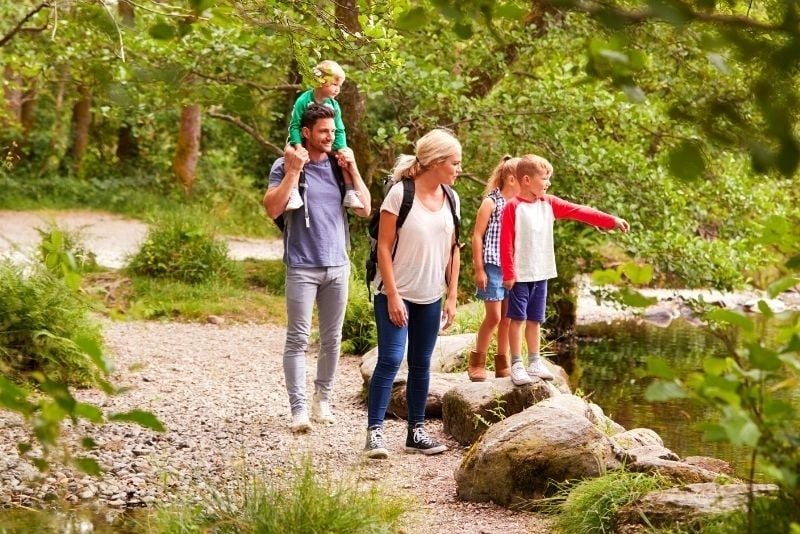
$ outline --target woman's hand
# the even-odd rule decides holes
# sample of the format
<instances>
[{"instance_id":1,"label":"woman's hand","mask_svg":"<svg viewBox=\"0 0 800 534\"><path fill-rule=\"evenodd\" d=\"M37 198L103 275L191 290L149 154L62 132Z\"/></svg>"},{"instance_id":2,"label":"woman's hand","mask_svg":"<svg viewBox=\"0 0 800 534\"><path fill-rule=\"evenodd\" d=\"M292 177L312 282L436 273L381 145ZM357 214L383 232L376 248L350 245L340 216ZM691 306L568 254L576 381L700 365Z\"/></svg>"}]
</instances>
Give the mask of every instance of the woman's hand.
<instances>
[{"instance_id":1,"label":"woman's hand","mask_svg":"<svg viewBox=\"0 0 800 534\"><path fill-rule=\"evenodd\" d=\"M402 300L398 294L393 296L387 296L389 320L396 326L401 327L406 326L408 321L407 310Z\"/></svg>"}]
</instances>

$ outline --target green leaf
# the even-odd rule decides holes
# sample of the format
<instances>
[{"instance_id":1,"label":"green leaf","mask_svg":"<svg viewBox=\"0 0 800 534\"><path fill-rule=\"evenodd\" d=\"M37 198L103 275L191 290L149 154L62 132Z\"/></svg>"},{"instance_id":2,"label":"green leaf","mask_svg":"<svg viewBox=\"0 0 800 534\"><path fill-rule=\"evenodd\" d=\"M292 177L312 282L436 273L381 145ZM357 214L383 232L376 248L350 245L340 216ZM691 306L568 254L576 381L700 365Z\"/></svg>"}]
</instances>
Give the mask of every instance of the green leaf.
<instances>
[{"instance_id":1,"label":"green leaf","mask_svg":"<svg viewBox=\"0 0 800 534\"><path fill-rule=\"evenodd\" d=\"M668 361L659 357L649 357L646 362L646 368L643 376L648 376L670 380L676 376L674 371Z\"/></svg>"},{"instance_id":2,"label":"green leaf","mask_svg":"<svg viewBox=\"0 0 800 534\"><path fill-rule=\"evenodd\" d=\"M621 283L621 277L620 273L616 270L612 269L607 269L605 270L597 270L592 272L592 280L595 285L615 285Z\"/></svg>"},{"instance_id":3,"label":"green leaf","mask_svg":"<svg viewBox=\"0 0 800 534\"><path fill-rule=\"evenodd\" d=\"M753 323L751 319L740 313L724 309L716 309L705 314L705 318L712 321L726 323L740 328L746 331L752 331L754 327Z\"/></svg>"},{"instance_id":4,"label":"green leaf","mask_svg":"<svg viewBox=\"0 0 800 534\"><path fill-rule=\"evenodd\" d=\"M631 282L636 285L643 285L648 283L652 280L653 272L653 266L646 264L642 265L631 262L625 264L621 266L622 271Z\"/></svg>"},{"instance_id":5,"label":"green leaf","mask_svg":"<svg viewBox=\"0 0 800 534\"><path fill-rule=\"evenodd\" d=\"M726 359L722 358L706 358L703 362L703 368L706 373L711 375L718 376L724 374L728 369L728 363Z\"/></svg>"},{"instance_id":6,"label":"green leaf","mask_svg":"<svg viewBox=\"0 0 800 534\"><path fill-rule=\"evenodd\" d=\"M749 361L754 368L769 371L777 371L781 366L781 361L776 352L757 344L751 344L753 343L747 345Z\"/></svg>"},{"instance_id":7,"label":"green leaf","mask_svg":"<svg viewBox=\"0 0 800 534\"><path fill-rule=\"evenodd\" d=\"M703 440L711 442L722 442L727 441L727 434L725 430L721 425L717 424L706 423L699 425L703 430Z\"/></svg>"},{"instance_id":8,"label":"green leaf","mask_svg":"<svg viewBox=\"0 0 800 534\"><path fill-rule=\"evenodd\" d=\"M704 155L698 143L686 140L670 151L668 162L669 169L673 176L685 181L691 181L701 178L705 171L706 164Z\"/></svg>"},{"instance_id":9,"label":"green leaf","mask_svg":"<svg viewBox=\"0 0 800 534\"><path fill-rule=\"evenodd\" d=\"M796 285L800 284L800 277L794 276L788 276L774 282L767 287L768 294L770 298L774 298L780 294Z\"/></svg>"},{"instance_id":10,"label":"green leaf","mask_svg":"<svg viewBox=\"0 0 800 534\"><path fill-rule=\"evenodd\" d=\"M97 445L96 441L92 438L88 436L84 436L81 440L81 444L83 448L88 449L94 449L98 446Z\"/></svg>"},{"instance_id":11,"label":"green leaf","mask_svg":"<svg viewBox=\"0 0 800 534\"><path fill-rule=\"evenodd\" d=\"M103 415L101 410L95 406L87 403L82 403L78 402L72 414L78 417L82 417L96 424L103 423Z\"/></svg>"},{"instance_id":12,"label":"green leaf","mask_svg":"<svg viewBox=\"0 0 800 534\"><path fill-rule=\"evenodd\" d=\"M736 413L725 419L722 424L730 443L737 445L744 445L754 447L757 445L761 434L756 424L746 415L742 413Z\"/></svg>"},{"instance_id":13,"label":"green leaf","mask_svg":"<svg viewBox=\"0 0 800 534\"><path fill-rule=\"evenodd\" d=\"M166 429L156 416L149 412L137 409L127 412L113 414L109 416L109 420L135 423L141 426L160 432L164 432Z\"/></svg>"},{"instance_id":14,"label":"green leaf","mask_svg":"<svg viewBox=\"0 0 800 534\"><path fill-rule=\"evenodd\" d=\"M428 21L428 14L423 7L415 7L401 14L396 23L397 28L401 30L412 31L417 30L424 26Z\"/></svg>"},{"instance_id":15,"label":"green leaf","mask_svg":"<svg viewBox=\"0 0 800 534\"><path fill-rule=\"evenodd\" d=\"M88 457L78 457L71 459L74 466L79 470L87 474L94 476L100 475L102 471L99 465L95 459Z\"/></svg>"},{"instance_id":16,"label":"green leaf","mask_svg":"<svg viewBox=\"0 0 800 534\"><path fill-rule=\"evenodd\" d=\"M654 297L647 297L637 291L627 287L620 290L619 293L621 300L627 306L643 308L656 303L658 298Z\"/></svg>"},{"instance_id":17,"label":"green leaf","mask_svg":"<svg viewBox=\"0 0 800 534\"><path fill-rule=\"evenodd\" d=\"M162 40L168 40L174 38L176 34L176 29L171 25L164 22L160 22L153 25L149 28L149 35L155 39Z\"/></svg>"},{"instance_id":18,"label":"green leaf","mask_svg":"<svg viewBox=\"0 0 800 534\"><path fill-rule=\"evenodd\" d=\"M88 355L98 368L105 374L109 374L111 370L109 362L104 355L100 344L94 339L83 335L77 337L75 340L75 344L84 352Z\"/></svg>"},{"instance_id":19,"label":"green leaf","mask_svg":"<svg viewBox=\"0 0 800 534\"><path fill-rule=\"evenodd\" d=\"M683 388L678 384L661 380L656 380L648 386L645 392L645 399L652 402L666 401L675 399L686 398L687 394Z\"/></svg>"}]
</instances>

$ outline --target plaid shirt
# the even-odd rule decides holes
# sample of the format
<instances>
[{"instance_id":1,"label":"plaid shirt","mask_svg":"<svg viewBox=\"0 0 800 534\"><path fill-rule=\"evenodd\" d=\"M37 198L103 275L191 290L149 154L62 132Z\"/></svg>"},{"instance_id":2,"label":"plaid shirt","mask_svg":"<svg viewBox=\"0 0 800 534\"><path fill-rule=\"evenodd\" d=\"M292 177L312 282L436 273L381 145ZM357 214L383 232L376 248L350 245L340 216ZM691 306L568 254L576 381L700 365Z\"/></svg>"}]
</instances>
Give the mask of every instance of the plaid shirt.
<instances>
[{"instance_id":1,"label":"plaid shirt","mask_svg":"<svg viewBox=\"0 0 800 534\"><path fill-rule=\"evenodd\" d=\"M486 230L483 237L483 258L484 264L500 265L500 223L502 212L506 204L506 199L501 193L499 188L495 188L486 196L495 202L495 206L489 218Z\"/></svg>"}]
</instances>

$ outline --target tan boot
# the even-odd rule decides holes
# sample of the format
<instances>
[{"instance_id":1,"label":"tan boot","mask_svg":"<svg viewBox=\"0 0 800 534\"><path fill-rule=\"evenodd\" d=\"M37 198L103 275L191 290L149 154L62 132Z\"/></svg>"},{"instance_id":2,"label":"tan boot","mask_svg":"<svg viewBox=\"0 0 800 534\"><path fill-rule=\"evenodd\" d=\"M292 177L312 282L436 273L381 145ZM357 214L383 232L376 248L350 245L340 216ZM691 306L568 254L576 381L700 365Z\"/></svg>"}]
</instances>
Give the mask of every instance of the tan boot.
<instances>
[{"instance_id":1,"label":"tan boot","mask_svg":"<svg viewBox=\"0 0 800 534\"><path fill-rule=\"evenodd\" d=\"M476 382L481 382L486 380L486 372L485 367L487 354L471 350L469 358L468 376L471 381Z\"/></svg>"},{"instance_id":2,"label":"tan boot","mask_svg":"<svg viewBox=\"0 0 800 534\"><path fill-rule=\"evenodd\" d=\"M502 354L495 354L495 377L497 378L510 377L510 359L508 355Z\"/></svg>"}]
</instances>

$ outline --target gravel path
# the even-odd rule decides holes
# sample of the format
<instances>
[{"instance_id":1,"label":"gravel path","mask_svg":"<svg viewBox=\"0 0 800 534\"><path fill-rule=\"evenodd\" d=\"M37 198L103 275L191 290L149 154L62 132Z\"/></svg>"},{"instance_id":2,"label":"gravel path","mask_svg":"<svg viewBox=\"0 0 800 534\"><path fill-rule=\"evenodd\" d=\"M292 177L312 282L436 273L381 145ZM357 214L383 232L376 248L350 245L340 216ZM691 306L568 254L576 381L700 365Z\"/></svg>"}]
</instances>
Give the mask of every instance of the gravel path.
<instances>
[{"instance_id":1,"label":"gravel path","mask_svg":"<svg viewBox=\"0 0 800 534\"><path fill-rule=\"evenodd\" d=\"M341 361L333 407L339 421L332 427L316 427L312 433L296 437L288 430L289 412L281 364L284 329L261 325L223 325L144 322L104 323L106 342L117 366L112 381L128 390L113 398L94 391L79 391L79 399L100 404L109 412L140 408L154 412L169 429L163 435L131 425L114 423L98 428L67 428L68 441L86 432L99 444L96 457L107 472L97 480L60 467L42 476L16 455L15 442L28 439L17 417L0 411L0 503L35 504L53 493L71 502L94 500L119 508L202 498L209 488L221 489L240 480L245 472L269 478L283 475L308 455L320 471L366 484L377 484L389 495L411 496L418 504L406 519L408 532L549 532L549 519L540 515L512 512L490 504L463 503L456 499L453 474L466 450L442 433L440 420L428 422L431 432L451 449L435 457L404 454L405 421L387 420L386 431L391 455L388 461L364 461L360 455L365 437L366 408L361 398L360 358L345 356ZM309 373L309 392L313 387Z\"/></svg>"}]
</instances>

